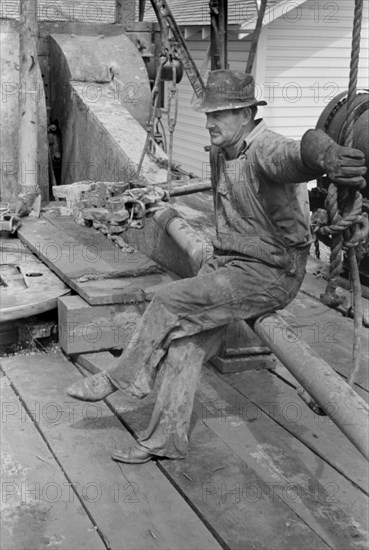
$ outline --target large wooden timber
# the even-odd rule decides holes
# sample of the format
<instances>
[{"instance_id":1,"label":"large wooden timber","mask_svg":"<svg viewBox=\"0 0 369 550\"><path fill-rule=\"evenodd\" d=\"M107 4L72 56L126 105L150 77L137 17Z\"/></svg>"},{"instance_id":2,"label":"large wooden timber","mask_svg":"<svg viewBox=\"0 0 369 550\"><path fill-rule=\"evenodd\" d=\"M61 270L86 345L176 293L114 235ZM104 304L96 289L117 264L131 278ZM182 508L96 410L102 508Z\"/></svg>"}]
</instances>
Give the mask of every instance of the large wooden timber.
<instances>
[{"instance_id":1,"label":"large wooden timber","mask_svg":"<svg viewBox=\"0 0 369 550\"><path fill-rule=\"evenodd\" d=\"M59 343L62 349L67 355L113 349L122 349L135 337L140 319L149 302L141 302L134 304L122 304L100 305L91 306L79 296L69 296L58 301L58 313Z\"/></svg>"},{"instance_id":2,"label":"large wooden timber","mask_svg":"<svg viewBox=\"0 0 369 550\"><path fill-rule=\"evenodd\" d=\"M32 356L7 358L2 361L3 368L39 430L53 455L69 480L74 492L83 503L86 511L98 529L107 548L114 550L146 550L164 548L175 550L220 549L219 544L190 507L153 463L142 465L121 465L111 460L111 454L115 448L130 445L135 441L104 402L94 403L80 403L67 396L64 392L68 386L82 377L76 368L58 352ZM80 549L75 544L63 550ZM23 440L17 439L20 446Z\"/></svg>"},{"instance_id":3,"label":"large wooden timber","mask_svg":"<svg viewBox=\"0 0 369 550\"><path fill-rule=\"evenodd\" d=\"M83 500L79 500L73 489L69 479L63 472L46 442L38 431L22 402L11 387L8 378L3 376L0 381L2 403L1 446L2 497L1 502L1 536L2 548L9 550L17 550L24 548L31 550L39 550L49 548L57 548L61 550L105 550L105 546L85 508Z\"/></svg>"},{"instance_id":4,"label":"large wooden timber","mask_svg":"<svg viewBox=\"0 0 369 550\"><path fill-rule=\"evenodd\" d=\"M91 305L96 305L126 303L136 303L151 299L155 289L176 279L175 275L163 272L163 268L154 261L136 250L126 252L112 243L102 234L94 229L78 226L72 218L64 217L25 221L18 233L19 238L51 269L69 286Z\"/></svg>"}]
</instances>

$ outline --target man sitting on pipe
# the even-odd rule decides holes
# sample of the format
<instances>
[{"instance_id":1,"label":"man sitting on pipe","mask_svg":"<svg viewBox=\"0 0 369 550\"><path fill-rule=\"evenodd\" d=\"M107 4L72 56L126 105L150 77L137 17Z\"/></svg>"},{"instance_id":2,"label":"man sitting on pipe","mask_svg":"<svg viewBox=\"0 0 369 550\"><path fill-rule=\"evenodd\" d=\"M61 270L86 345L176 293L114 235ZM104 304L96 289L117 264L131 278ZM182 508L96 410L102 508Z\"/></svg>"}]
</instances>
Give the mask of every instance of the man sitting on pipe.
<instances>
[{"instance_id":1,"label":"man sitting on pipe","mask_svg":"<svg viewBox=\"0 0 369 550\"><path fill-rule=\"evenodd\" d=\"M162 380L150 423L132 448L114 451L114 460L130 463L144 463L155 457L184 458L187 452L189 427L195 392L203 363L217 352L227 325L235 320L248 320L287 306L297 294L303 279L311 240L309 224L309 203L306 182L326 173L334 183L361 188L365 183L364 154L358 150L339 146L321 130L308 130L300 142L289 139L268 129L263 119L255 120L258 105L267 104L255 98L253 77L249 74L227 70L210 71L203 97L194 108L206 114L211 143L210 160L216 222L213 256L205 260L196 277L174 282L157 292L145 312L133 339L113 366L107 370L77 382L67 392L77 399L94 401L102 399L121 388L127 395L142 398L152 390L159 368L162 372Z\"/></svg>"}]
</instances>

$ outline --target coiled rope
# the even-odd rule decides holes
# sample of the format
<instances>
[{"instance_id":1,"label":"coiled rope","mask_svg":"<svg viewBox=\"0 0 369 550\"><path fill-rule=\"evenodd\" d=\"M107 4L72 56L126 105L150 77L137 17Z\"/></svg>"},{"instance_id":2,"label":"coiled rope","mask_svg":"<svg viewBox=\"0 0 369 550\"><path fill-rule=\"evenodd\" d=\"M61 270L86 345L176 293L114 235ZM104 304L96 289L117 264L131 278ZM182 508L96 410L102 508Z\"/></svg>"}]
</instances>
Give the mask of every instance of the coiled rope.
<instances>
[{"instance_id":1,"label":"coiled rope","mask_svg":"<svg viewBox=\"0 0 369 550\"><path fill-rule=\"evenodd\" d=\"M358 265L357 252L359 243L368 236L368 216L362 213L363 198L359 190L347 188L337 188L336 184L330 182L325 203L325 208L327 212L328 224L320 226L316 233L320 236L331 236L331 245L329 279L325 293L321 297L323 303L332 307L339 305L342 299L336 295L337 282L342 266L342 249L348 249L348 257L351 283L353 292L354 326L353 358L352 369L347 381L352 386L360 366L362 310L361 286ZM357 85L363 5L363 0L355 0L355 5L352 41L349 83L347 105L347 120L345 134L344 146L352 148L355 117L355 101Z\"/></svg>"}]
</instances>

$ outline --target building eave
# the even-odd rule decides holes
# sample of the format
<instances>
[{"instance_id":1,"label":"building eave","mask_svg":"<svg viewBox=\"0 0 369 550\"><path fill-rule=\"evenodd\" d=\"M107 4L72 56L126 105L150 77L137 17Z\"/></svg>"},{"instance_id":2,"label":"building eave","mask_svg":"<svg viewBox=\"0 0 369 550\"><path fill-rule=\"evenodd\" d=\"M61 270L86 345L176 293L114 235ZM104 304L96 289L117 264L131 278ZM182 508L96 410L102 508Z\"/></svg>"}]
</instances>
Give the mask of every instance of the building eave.
<instances>
[{"instance_id":1,"label":"building eave","mask_svg":"<svg viewBox=\"0 0 369 550\"><path fill-rule=\"evenodd\" d=\"M268 8L266 9L263 21L263 26L270 24L272 22L278 18L299 7L307 1L305 0L295 0L293 3L289 0L284 0L277 4L273 4ZM240 30L244 32L246 31L253 32L256 26L257 16L256 16L240 24Z\"/></svg>"}]
</instances>

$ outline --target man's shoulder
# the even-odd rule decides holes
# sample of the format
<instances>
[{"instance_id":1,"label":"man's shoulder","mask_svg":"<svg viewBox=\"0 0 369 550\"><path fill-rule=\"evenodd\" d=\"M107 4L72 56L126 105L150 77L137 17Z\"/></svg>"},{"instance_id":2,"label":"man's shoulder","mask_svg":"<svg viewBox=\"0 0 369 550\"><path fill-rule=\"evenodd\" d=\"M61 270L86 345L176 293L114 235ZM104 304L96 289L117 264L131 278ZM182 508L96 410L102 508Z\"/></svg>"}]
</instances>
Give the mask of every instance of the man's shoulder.
<instances>
[{"instance_id":1,"label":"man's shoulder","mask_svg":"<svg viewBox=\"0 0 369 550\"><path fill-rule=\"evenodd\" d=\"M269 155L276 151L284 152L291 151L295 151L296 148L299 148L299 141L287 137L280 133L266 127L263 132L256 136L249 148L250 154L254 156Z\"/></svg>"},{"instance_id":2,"label":"man's shoulder","mask_svg":"<svg viewBox=\"0 0 369 550\"><path fill-rule=\"evenodd\" d=\"M280 133L273 130L268 127L265 127L261 133L255 137L254 143L255 142L256 143L262 141L295 141L290 138L287 137Z\"/></svg>"}]
</instances>

